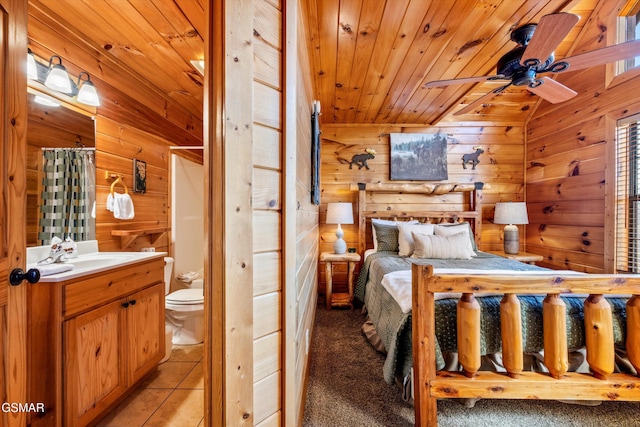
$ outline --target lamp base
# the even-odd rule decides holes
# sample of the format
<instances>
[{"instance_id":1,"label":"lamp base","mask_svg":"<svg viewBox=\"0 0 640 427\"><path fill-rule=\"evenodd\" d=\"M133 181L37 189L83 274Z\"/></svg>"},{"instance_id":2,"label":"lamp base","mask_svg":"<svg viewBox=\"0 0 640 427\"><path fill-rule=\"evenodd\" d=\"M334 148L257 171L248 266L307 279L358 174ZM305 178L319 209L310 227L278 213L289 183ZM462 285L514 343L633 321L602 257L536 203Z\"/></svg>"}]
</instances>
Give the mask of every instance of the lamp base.
<instances>
[{"instance_id":1,"label":"lamp base","mask_svg":"<svg viewBox=\"0 0 640 427\"><path fill-rule=\"evenodd\" d=\"M504 226L504 252L507 254L512 254L514 255L519 253L519 230L517 226L512 224Z\"/></svg>"},{"instance_id":2,"label":"lamp base","mask_svg":"<svg viewBox=\"0 0 640 427\"><path fill-rule=\"evenodd\" d=\"M334 253L337 254L342 254L346 253L347 247L346 243L342 238L344 234L344 233L339 223L336 231L336 235L337 239L334 243Z\"/></svg>"}]
</instances>

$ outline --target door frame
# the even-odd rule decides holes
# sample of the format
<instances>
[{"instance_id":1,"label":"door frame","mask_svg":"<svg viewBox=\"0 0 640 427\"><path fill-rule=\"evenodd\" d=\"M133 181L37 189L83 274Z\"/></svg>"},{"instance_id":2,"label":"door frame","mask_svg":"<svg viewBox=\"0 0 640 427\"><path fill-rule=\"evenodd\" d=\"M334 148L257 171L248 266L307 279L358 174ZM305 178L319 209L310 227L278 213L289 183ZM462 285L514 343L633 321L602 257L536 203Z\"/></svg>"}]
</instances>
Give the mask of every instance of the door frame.
<instances>
[{"instance_id":1,"label":"door frame","mask_svg":"<svg viewBox=\"0 0 640 427\"><path fill-rule=\"evenodd\" d=\"M2 350L0 384L5 400L1 403L18 404L27 404L27 312L26 308L27 296L27 285L12 286L8 284L9 273L14 268L26 268L25 214L26 210L26 136L27 102L26 62L27 42L27 2L23 0L0 0L2 27L0 34L0 53L2 57L4 74L1 79L0 98L4 101L1 107L3 122L0 126L3 153L0 157L4 165L0 179L6 206L1 206L5 215L0 232L2 251L0 262L3 283L0 287L0 294L6 292L6 305L0 308L0 343ZM11 411L5 412L4 407L0 415L0 424L9 427L24 427L27 422L27 413L23 410L14 411L10 406Z\"/></svg>"}]
</instances>

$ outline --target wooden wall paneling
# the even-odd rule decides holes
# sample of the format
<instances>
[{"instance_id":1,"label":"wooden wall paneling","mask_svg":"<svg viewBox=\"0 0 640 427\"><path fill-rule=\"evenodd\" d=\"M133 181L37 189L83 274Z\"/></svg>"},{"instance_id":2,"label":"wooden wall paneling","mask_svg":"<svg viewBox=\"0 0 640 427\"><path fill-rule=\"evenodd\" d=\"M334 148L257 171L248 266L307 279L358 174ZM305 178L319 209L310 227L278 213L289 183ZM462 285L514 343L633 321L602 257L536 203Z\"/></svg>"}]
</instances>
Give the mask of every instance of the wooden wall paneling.
<instances>
[{"instance_id":1,"label":"wooden wall paneling","mask_svg":"<svg viewBox=\"0 0 640 427\"><path fill-rule=\"evenodd\" d=\"M263 84L255 82L254 85L254 95L256 103L254 114L254 121L257 123L269 126L276 129L280 129L281 125L280 92Z\"/></svg>"},{"instance_id":2,"label":"wooden wall paneling","mask_svg":"<svg viewBox=\"0 0 640 427\"><path fill-rule=\"evenodd\" d=\"M254 367L254 383L276 372L280 369L281 363L280 357L281 353L280 351L282 344L282 333L278 332L278 333L269 334L255 340L253 349Z\"/></svg>"},{"instance_id":3,"label":"wooden wall paneling","mask_svg":"<svg viewBox=\"0 0 640 427\"><path fill-rule=\"evenodd\" d=\"M281 167L281 141L282 135L278 130L257 124L254 125L253 150L254 166L260 166L279 170Z\"/></svg>"},{"instance_id":4,"label":"wooden wall paneling","mask_svg":"<svg viewBox=\"0 0 640 427\"><path fill-rule=\"evenodd\" d=\"M258 168L254 168L253 181L253 209L277 210L281 210L281 172Z\"/></svg>"},{"instance_id":5,"label":"wooden wall paneling","mask_svg":"<svg viewBox=\"0 0 640 427\"><path fill-rule=\"evenodd\" d=\"M271 293L257 296L253 298L253 314L254 318L253 333L254 340L272 333L280 331L281 327L280 323L281 319L280 312L280 292L273 292Z\"/></svg>"},{"instance_id":6,"label":"wooden wall paneling","mask_svg":"<svg viewBox=\"0 0 640 427\"><path fill-rule=\"evenodd\" d=\"M253 258L255 267L253 283L254 285L254 296L262 295L266 293L275 292L280 289L281 271L281 267L282 261L280 252L267 252L265 253L255 253Z\"/></svg>"},{"instance_id":7,"label":"wooden wall paneling","mask_svg":"<svg viewBox=\"0 0 640 427\"><path fill-rule=\"evenodd\" d=\"M254 421L256 424L261 423L279 411L281 407L281 399L282 391L281 384L282 380L280 370L256 382L253 389L255 406L254 407Z\"/></svg>"},{"instance_id":8,"label":"wooden wall paneling","mask_svg":"<svg viewBox=\"0 0 640 427\"><path fill-rule=\"evenodd\" d=\"M282 12L271 3L261 0L254 0L252 4L253 22L253 130L253 168L252 188L253 230L254 272L253 327L254 349L263 351L253 356L254 370L259 370L259 377L254 373L253 383L254 403L254 424L261 423L280 413L283 378L282 362L283 300L282 268L283 232L283 176L281 168L283 107L282 102ZM270 336L271 342L278 344L268 348L268 353L256 341ZM267 277L263 284L262 265L257 262L267 264Z\"/></svg>"},{"instance_id":9,"label":"wooden wall paneling","mask_svg":"<svg viewBox=\"0 0 640 427\"><path fill-rule=\"evenodd\" d=\"M317 293L318 235L318 206L311 204L311 108L313 100L313 85L309 54L312 53L306 41L308 26L305 17L305 4L296 0L286 0L284 19L285 38L284 50L284 139L283 158L284 188L284 263L283 272L284 286L283 307L283 323L285 342L283 352L283 396L281 425L301 425L304 412L307 376L310 356L307 350L313 332Z\"/></svg>"},{"instance_id":10,"label":"wooden wall paneling","mask_svg":"<svg viewBox=\"0 0 640 427\"><path fill-rule=\"evenodd\" d=\"M606 213L605 194L610 190L605 179L608 146L613 142L612 130L606 131L606 126L608 111L629 105L637 104L640 98L613 93L618 91L604 89L604 66L568 74L561 81L579 92L577 97L561 105L542 104L528 125L527 171L526 176L530 224L527 228L527 251L544 255L545 261L539 264L554 268L566 268L598 273L605 272L605 257L604 230ZM586 47L580 47L584 50L591 50Z\"/></svg>"},{"instance_id":11,"label":"wooden wall paneling","mask_svg":"<svg viewBox=\"0 0 640 427\"><path fill-rule=\"evenodd\" d=\"M322 125L321 177L322 201L320 212L320 251L332 251L335 238L335 226L325 224L326 204L332 202L350 202L357 206L357 192L351 190L351 185L360 182L389 183L389 162L390 156L389 133L431 133L440 132L448 135L450 142L447 148L449 182L484 182L490 186L483 191L483 223L490 225L493 217L493 205L500 201L524 201L524 161L525 151L524 144L525 134L523 126L484 125L479 123L464 123L455 124L440 124L434 127L414 126L354 125ZM382 216L393 205L402 205L402 210L409 212L432 210L446 211L469 202L460 195L454 194L441 196L437 205L421 201L419 195L374 193L367 204L374 210L380 211ZM483 227L481 250L496 250L502 247L501 227ZM354 154L363 153L365 148L374 148L376 152L375 158L368 161L370 170L350 168L347 162ZM473 152L477 146L485 149L475 170L462 168L462 155ZM348 247L358 247L357 225L342 225ZM346 280L346 269L337 265L335 280L339 283ZM320 266L318 271L320 291L325 288L324 267Z\"/></svg>"}]
</instances>

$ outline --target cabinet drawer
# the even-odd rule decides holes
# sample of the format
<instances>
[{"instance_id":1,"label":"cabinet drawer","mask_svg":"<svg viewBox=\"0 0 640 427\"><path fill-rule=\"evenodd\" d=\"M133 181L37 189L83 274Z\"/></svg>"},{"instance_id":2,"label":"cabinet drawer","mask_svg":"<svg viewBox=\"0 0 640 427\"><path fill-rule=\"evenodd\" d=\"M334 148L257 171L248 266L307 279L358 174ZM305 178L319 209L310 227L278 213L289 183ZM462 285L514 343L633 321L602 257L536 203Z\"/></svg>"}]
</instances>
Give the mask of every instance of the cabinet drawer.
<instances>
[{"instance_id":1,"label":"cabinet drawer","mask_svg":"<svg viewBox=\"0 0 640 427\"><path fill-rule=\"evenodd\" d=\"M164 265L164 260L161 258L156 260L131 265L98 274L66 284L64 288L63 305L63 316L68 317L88 310L94 307L122 297L150 285L163 281Z\"/></svg>"}]
</instances>

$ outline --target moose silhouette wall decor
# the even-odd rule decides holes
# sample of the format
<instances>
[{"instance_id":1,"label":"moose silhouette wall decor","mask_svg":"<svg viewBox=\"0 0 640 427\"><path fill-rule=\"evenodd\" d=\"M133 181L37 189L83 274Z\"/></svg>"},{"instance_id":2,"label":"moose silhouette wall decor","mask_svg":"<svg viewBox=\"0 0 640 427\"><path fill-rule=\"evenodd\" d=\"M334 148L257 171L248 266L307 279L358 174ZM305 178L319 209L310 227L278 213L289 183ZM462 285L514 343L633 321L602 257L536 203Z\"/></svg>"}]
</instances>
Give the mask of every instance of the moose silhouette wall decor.
<instances>
[{"instance_id":1,"label":"moose silhouette wall decor","mask_svg":"<svg viewBox=\"0 0 640 427\"><path fill-rule=\"evenodd\" d=\"M468 153L463 155L462 158L462 163L463 169L467 169L466 165L471 164L472 166L472 170L475 170L477 164L481 163L480 162L479 158L480 154L484 153L484 152L483 148L475 147L476 151L472 153Z\"/></svg>"},{"instance_id":2,"label":"moose silhouette wall decor","mask_svg":"<svg viewBox=\"0 0 640 427\"><path fill-rule=\"evenodd\" d=\"M368 170L370 169L367 163L367 161L375 158L376 152L373 148L366 148L364 153L353 155L350 161L343 158L338 158L338 162L345 164L349 164L349 169L352 169L354 165L358 166L359 171L364 167Z\"/></svg>"}]
</instances>

